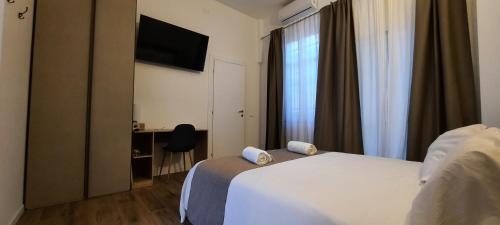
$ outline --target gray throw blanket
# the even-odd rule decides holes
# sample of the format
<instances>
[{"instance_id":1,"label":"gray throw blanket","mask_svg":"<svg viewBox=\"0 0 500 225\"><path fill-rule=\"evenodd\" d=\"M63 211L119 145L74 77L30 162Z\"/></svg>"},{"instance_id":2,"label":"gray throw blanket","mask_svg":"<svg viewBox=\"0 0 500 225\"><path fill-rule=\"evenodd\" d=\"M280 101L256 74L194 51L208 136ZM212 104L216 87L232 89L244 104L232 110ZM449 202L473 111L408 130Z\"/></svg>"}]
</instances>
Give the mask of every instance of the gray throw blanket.
<instances>
[{"instance_id":1,"label":"gray throw blanket","mask_svg":"<svg viewBox=\"0 0 500 225\"><path fill-rule=\"evenodd\" d=\"M187 213L188 220L194 225L222 225L224 221L225 205L229 186L233 178L242 172L261 167L247 161L238 155L234 157L228 157L212 160L208 160L202 163L197 167L192 180ZM307 156L287 151L288 150L280 150L268 151L273 157L273 161L265 166L271 165L300 158ZM319 154L324 152L317 152Z\"/></svg>"}]
</instances>

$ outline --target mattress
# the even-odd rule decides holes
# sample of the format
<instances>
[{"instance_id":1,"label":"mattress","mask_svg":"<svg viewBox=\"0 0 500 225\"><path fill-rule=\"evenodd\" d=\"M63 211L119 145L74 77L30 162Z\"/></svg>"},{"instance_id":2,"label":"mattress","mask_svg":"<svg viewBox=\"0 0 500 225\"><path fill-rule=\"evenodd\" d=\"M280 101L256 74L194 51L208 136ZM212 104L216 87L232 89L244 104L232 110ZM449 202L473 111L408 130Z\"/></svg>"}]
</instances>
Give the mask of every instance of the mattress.
<instances>
[{"instance_id":1,"label":"mattress","mask_svg":"<svg viewBox=\"0 0 500 225\"><path fill-rule=\"evenodd\" d=\"M325 153L325 154L301 158L259 168L244 171L235 176L230 182L226 198L223 224L230 225L260 224L285 225L293 224L298 225L321 224L338 225L399 225L404 224L406 216L410 210L412 201L420 190L418 179L421 163L391 159L338 153ZM192 181L193 175L186 179L185 186L189 186ZM183 200L188 209L189 197L184 196ZM183 190L185 196L190 191Z\"/></svg>"},{"instance_id":2,"label":"mattress","mask_svg":"<svg viewBox=\"0 0 500 225\"><path fill-rule=\"evenodd\" d=\"M233 178L239 174L245 171L261 167L246 160L239 156L233 156L231 157L225 157L213 160L208 160L198 164L189 172L184 183L181 198L180 210L181 214L181 222L183 222L187 214L191 223L207 225L222 225L224 221L225 207L228 189ZM305 157L307 156L282 149L268 151L273 157L273 161L263 166L268 166L283 162ZM318 154L324 153L323 151L319 151Z\"/></svg>"}]
</instances>

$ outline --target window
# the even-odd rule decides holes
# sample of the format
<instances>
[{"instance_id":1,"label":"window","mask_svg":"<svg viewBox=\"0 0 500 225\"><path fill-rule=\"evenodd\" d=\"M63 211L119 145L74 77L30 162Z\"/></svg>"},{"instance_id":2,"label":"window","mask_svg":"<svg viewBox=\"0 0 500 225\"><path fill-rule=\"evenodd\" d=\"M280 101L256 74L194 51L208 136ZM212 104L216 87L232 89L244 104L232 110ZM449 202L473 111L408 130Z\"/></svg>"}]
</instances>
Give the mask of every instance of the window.
<instances>
[{"instance_id":1,"label":"window","mask_svg":"<svg viewBox=\"0 0 500 225\"><path fill-rule=\"evenodd\" d=\"M285 44L284 51L285 51L284 62L285 67L284 72L284 120L286 141L295 140L309 142L313 142L315 113L318 64L319 42L319 15L314 15L304 20L285 28L284 35Z\"/></svg>"}]
</instances>

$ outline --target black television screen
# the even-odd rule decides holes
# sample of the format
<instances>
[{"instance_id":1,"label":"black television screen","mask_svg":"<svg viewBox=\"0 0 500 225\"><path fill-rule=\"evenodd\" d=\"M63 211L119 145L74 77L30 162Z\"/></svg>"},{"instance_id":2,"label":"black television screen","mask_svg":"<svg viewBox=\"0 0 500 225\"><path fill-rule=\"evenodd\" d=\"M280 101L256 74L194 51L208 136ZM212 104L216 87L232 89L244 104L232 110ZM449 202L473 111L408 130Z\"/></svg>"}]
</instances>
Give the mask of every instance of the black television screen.
<instances>
[{"instance_id":1,"label":"black television screen","mask_svg":"<svg viewBox=\"0 0 500 225\"><path fill-rule=\"evenodd\" d=\"M208 43L209 37L165 22L147 16L141 15L140 20L137 40L136 57L137 59L151 62L198 71L203 71L204 67Z\"/></svg>"}]
</instances>

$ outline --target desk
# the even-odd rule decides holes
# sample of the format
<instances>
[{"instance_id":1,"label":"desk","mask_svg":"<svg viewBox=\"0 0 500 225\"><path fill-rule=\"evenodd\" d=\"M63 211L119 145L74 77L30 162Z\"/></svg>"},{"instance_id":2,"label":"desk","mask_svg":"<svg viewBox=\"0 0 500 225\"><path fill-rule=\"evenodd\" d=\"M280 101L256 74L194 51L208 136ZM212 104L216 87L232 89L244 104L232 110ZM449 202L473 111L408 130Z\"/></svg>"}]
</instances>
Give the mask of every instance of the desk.
<instances>
[{"instance_id":1,"label":"desk","mask_svg":"<svg viewBox=\"0 0 500 225\"><path fill-rule=\"evenodd\" d=\"M155 151L162 151L162 149L155 149L155 143L166 143L166 142L173 131L173 129L148 129L144 130L133 131L132 146L132 151L135 149L140 150L140 154L136 155L132 154L132 165L131 176L132 188L139 188L153 185L154 169L154 159ZM207 159L208 133L207 129L196 130L196 143L194 151L194 163Z\"/></svg>"}]
</instances>

